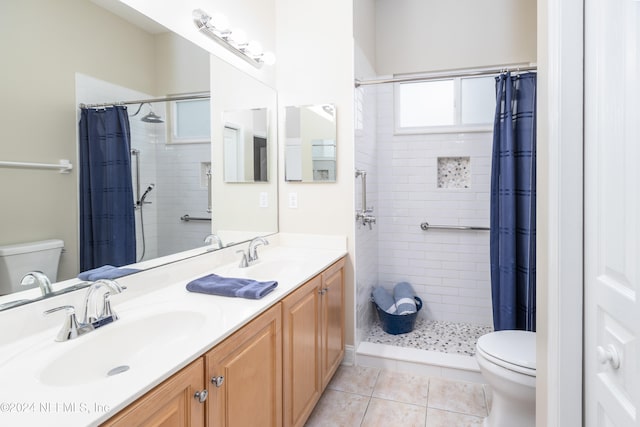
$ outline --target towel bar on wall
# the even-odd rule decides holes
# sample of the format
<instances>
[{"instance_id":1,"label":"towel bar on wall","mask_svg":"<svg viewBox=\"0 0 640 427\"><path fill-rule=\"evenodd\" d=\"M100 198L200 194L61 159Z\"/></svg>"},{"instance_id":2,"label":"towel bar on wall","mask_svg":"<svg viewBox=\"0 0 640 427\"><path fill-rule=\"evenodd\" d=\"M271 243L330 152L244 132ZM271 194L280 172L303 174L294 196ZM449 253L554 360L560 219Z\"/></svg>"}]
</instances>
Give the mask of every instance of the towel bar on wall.
<instances>
[{"instance_id":1,"label":"towel bar on wall","mask_svg":"<svg viewBox=\"0 0 640 427\"><path fill-rule=\"evenodd\" d=\"M427 222L420 223L420 227L424 232L430 229L449 230L460 230L481 231L490 231L490 227L472 226L466 226L444 225L431 225Z\"/></svg>"},{"instance_id":2,"label":"towel bar on wall","mask_svg":"<svg viewBox=\"0 0 640 427\"><path fill-rule=\"evenodd\" d=\"M185 222L194 221L211 221L211 218L201 217L192 217L187 214L186 214L182 216L181 215L180 220Z\"/></svg>"},{"instance_id":3,"label":"towel bar on wall","mask_svg":"<svg viewBox=\"0 0 640 427\"><path fill-rule=\"evenodd\" d=\"M50 164L40 163L24 162L0 161L0 167L15 168L47 169L57 169L61 173L69 173L72 169L72 165L69 160L65 159L61 159L58 164Z\"/></svg>"}]
</instances>

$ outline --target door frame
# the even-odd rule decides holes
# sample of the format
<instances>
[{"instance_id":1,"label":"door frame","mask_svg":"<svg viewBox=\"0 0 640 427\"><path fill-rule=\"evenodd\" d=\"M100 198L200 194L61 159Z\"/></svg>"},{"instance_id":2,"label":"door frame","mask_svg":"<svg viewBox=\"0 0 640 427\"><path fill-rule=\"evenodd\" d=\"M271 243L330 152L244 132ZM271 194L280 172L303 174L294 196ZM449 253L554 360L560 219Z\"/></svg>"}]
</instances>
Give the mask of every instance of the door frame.
<instances>
[{"instance_id":1,"label":"door frame","mask_svg":"<svg viewBox=\"0 0 640 427\"><path fill-rule=\"evenodd\" d=\"M583 282L583 167L583 89L584 9L582 0L538 0L537 48L538 52L538 147L537 300L537 367L536 420L538 426L560 427L581 426L583 415Z\"/></svg>"}]
</instances>

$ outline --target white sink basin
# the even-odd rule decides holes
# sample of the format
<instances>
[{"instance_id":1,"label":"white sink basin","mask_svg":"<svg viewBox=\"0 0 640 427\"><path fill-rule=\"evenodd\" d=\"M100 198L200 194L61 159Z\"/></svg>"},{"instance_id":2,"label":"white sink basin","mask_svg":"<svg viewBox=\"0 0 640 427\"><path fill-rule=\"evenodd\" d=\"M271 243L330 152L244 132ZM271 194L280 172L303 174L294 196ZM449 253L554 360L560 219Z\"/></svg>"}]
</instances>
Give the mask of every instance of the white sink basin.
<instances>
[{"instance_id":1,"label":"white sink basin","mask_svg":"<svg viewBox=\"0 0 640 427\"><path fill-rule=\"evenodd\" d=\"M121 320L98 329L69 342L58 343L54 345L69 345L69 350L46 365L39 373L39 381L50 386L72 386L100 381L114 375L127 375L127 372L133 372L156 358L161 357L166 350L188 339L199 332L206 319L203 314L191 311L175 311L154 314L129 321Z\"/></svg>"},{"instance_id":2,"label":"white sink basin","mask_svg":"<svg viewBox=\"0 0 640 427\"><path fill-rule=\"evenodd\" d=\"M255 264L248 267L241 268L236 265L228 266L216 270L215 273L221 276L229 277L248 278L263 281L277 280L287 276L300 270L300 265L296 261L276 259L278 260L260 260Z\"/></svg>"}]
</instances>

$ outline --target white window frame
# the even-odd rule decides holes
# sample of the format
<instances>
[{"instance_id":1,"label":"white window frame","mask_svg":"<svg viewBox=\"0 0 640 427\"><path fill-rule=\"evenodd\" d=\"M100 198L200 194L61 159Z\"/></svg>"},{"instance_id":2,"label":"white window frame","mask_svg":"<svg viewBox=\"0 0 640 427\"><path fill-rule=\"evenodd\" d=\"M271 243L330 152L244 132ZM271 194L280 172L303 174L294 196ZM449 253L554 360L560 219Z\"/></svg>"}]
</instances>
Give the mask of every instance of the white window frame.
<instances>
[{"instance_id":1,"label":"white window frame","mask_svg":"<svg viewBox=\"0 0 640 427\"><path fill-rule=\"evenodd\" d=\"M480 132L493 132L493 123L481 124L469 124L465 125L461 123L462 119L462 111L461 107L462 103L462 80L481 77L487 78L492 76L457 77L453 77L437 79L429 79L429 81L453 81L454 93L454 125L432 126L402 127L399 125L400 121L400 85L405 84L418 83L421 81L394 83L394 133L399 135L408 134L432 134L455 133Z\"/></svg>"}]
</instances>

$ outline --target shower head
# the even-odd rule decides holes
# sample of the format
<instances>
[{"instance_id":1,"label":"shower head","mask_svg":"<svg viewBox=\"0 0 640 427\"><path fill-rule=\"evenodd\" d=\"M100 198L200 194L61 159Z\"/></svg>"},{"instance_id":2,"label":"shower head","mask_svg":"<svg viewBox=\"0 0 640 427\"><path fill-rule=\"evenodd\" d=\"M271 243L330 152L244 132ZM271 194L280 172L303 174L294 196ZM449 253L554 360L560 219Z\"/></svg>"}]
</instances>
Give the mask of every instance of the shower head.
<instances>
[{"instance_id":1,"label":"shower head","mask_svg":"<svg viewBox=\"0 0 640 427\"><path fill-rule=\"evenodd\" d=\"M157 115L151 110L148 114L141 118L141 121L149 123L164 123L164 121L161 117Z\"/></svg>"},{"instance_id":2,"label":"shower head","mask_svg":"<svg viewBox=\"0 0 640 427\"><path fill-rule=\"evenodd\" d=\"M147 196L150 192L154 189L155 185L154 183L150 183L137 204L140 205L141 205L144 203Z\"/></svg>"},{"instance_id":3,"label":"shower head","mask_svg":"<svg viewBox=\"0 0 640 427\"><path fill-rule=\"evenodd\" d=\"M140 111L143 105L145 104L149 105L149 108L150 112L146 115L141 118L141 121L149 123L164 123L164 121L161 117L154 113L151 107L151 103L142 102L144 103L141 103L136 112L132 115L129 117L133 117L137 115Z\"/></svg>"}]
</instances>

